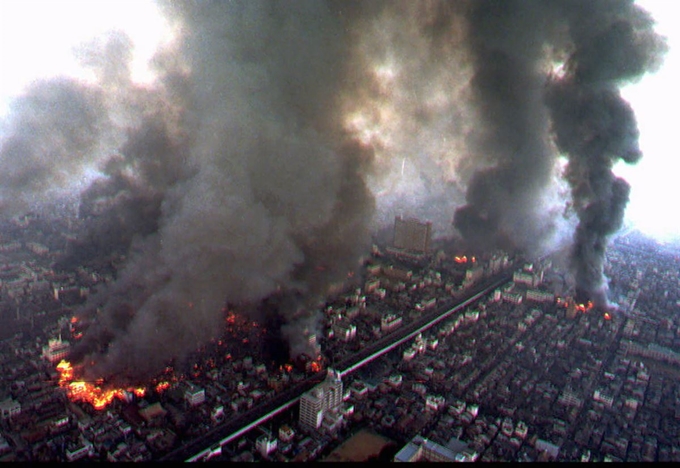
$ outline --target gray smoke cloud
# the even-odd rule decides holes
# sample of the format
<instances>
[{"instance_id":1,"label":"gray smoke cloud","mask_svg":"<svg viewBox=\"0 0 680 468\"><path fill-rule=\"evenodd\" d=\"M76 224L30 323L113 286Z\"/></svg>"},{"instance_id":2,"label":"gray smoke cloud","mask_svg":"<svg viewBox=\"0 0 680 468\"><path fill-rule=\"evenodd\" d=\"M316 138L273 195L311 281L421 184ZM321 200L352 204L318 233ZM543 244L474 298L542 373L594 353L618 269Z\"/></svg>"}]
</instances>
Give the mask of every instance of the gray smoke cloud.
<instances>
[{"instance_id":1,"label":"gray smoke cloud","mask_svg":"<svg viewBox=\"0 0 680 468\"><path fill-rule=\"evenodd\" d=\"M557 145L570 158L565 176L571 185L575 211L579 220L574 239L572 266L575 274L577 294L593 300L597 304L607 307L607 284L602 271L608 237L621 228L630 189L627 182L613 174L612 167L618 159L635 164L642 156L638 143L639 134L633 109L621 96L618 87L658 68L666 48L665 42L653 32L651 16L630 2L598 2L595 6L577 4L567 13L568 27L573 39L573 49L565 64L566 72L563 77L552 79L548 86L546 101L551 112L554 133Z\"/></svg>"},{"instance_id":2,"label":"gray smoke cloud","mask_svg":"<svg viewBox=\"0 0 680 468\"><path fill-rule=\"evenodd\" d=\"M550 2L521 2L475 2L470 5L469 20L470 40L468 46L474 70L470 86L477 106L476 119L480 129L472 135L469 142L475 153L488 160L488 166L475 172L470 181L466 195L467 204L456 211L454 223L464 237L476 248L494 248L517 249L530 252L540 248L551 229L551 220L543 206L543 194L550 182L556 156L550 145L548 112L544 105L542 91L545 81L545 46L556 42L554 5Z\"/></svg>"},{"instance_id":3,"label":"gray smoke cloud","mask_svg":"<svg viewBox=\"0 0 680 468\"><path fill-rule=\"evenodd\" d=\"M492 166L475 173L468 187L467 204L456 211L454 222L466 239L479 246L498 246L531 252L541 245L551 232L550 218L541 208L540 199L551 179L551 170L558 152L569 157L565 176L571 188L571 195L578 222L574 236L571 260L578 295L606 306L606 281L603 275L603 264L608 237L621 227L629 192L628 184L612 173L613 163L619 159L634 164L641 156L634 112L620 96L619 87L657 68L666 49L664 40L654 33L652 17L629 1L598 1L532 1L475 2L470 9L470 49L475 71L471 86L476 94L482 127L476 147L495 161ZM561 72L550 72L550 61L564 64Z\"/></svg>"},{"instance_id":4,"label":"gray smoke cloud","mask_svg":"<svg viewBox=\"0 0 680 468\"><path fill-rule=\"evenodd\" d=\"M30 86L23 95L11 104L10 111L13 118L4 123L0 137L0 206L4 212L17 213L30 208L31 204L44 198L48 187L55 193L69 186L69 182L75 173L82 171L83 167L99 149L107 126L108 116L101 110L103 98L101 90L64 78Z\"/></svg>"},{"instance_id":5,"label":"gray smoke cloud","mask_svg":"<svg viewBox=\"0 0 680 468\"><path fill-rule=\"evenodd\" d=\"M178 67L163 98L182 110L178 132L170 133L155 113L129 131L126 142L106 166L106 179L85 191L80 214L100 208L94 232L109 231L110 220L131 228L116 233L130 248L129 257L116 282L91 298L82 314L96 315L96 321L84 338L81 351L92 373L123 379L141 378L162 367L170 358L183 356L220 332L224 303L255 302L280 291L296 299L283 302L284 333L289 339L291 354L317 354L304 335L317 333L317 307L331 283L343 280L367 248L373 202L362 175L371 164L371 150L350 139L339 123L343 85L339 82L346 77L342 25L325 4L311 1L291 4L250 2L174 3L165 4L165 13L181 23L183 32L173 65ZM115 69L106 73L124 82Z\"/></svg>"},{"instance_id":6,"label":"gray smoke cloud","mask_svg":"<svg viewBox=\"0 0 680 468\"><path fill-rule=\"evenodd\" d=\"M8 213L50 198L50 190L66 189L90 170L99 174L80 187L79 214L84 227L62 263L65 267L117 251L127 258L115 281L93 294L78 314L93 321L76 352L91 374L125 381L147 378L174 358L181 358L221 332L224 304L253 304L277 295L291 354L316 353L306 337L318 331L316 308L334 283L342 282L368 248L371 232L392 222L394 214L417 215L431 220L441 235L460 234L466 243L480 249L504 248L532 253L553 248L557 232L570 222L561 216L568 205L576 216L572 261L578 289L600 302L607 302L602 266L608 236L619 228L628 194L628 184L612 175L612 165L619 157L631 163L640 158L634 114L617 89L658 66L666 45L654 32L651 18L630 1L297 1L246 0L229 2L166 2L161 8L178 30L176 42L159 52L154 62L158 78L152 85L137 85L130 79L131 40L117 31L77 49L81 62L96 73L96 85L65 79L38 82L14 103L8 122L3 124L0 166L0 200ZM569 159L564 175L555 170L560 153ZM562 176L570 188L570 197L562 194Z\"/></svg>"}]
</instances>

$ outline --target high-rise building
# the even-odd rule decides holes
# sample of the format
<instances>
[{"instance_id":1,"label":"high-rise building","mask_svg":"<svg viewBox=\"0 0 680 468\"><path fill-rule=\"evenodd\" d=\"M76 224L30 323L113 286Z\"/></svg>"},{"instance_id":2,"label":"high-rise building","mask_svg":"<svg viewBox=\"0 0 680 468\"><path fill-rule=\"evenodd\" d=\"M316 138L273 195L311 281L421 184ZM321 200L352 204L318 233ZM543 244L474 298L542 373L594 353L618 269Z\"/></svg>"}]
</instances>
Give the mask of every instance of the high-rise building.
<instances>
[{"instance_id":1,"label":"high-rise building","mask_svg":"<svg viewBox=\"0 0 680 468\"><path fill-rule=\"evenodd\" d=\"M302 395L300 402L299 419L301 425L306 428L311 429L318 429L321 425L324 413L323 406L323 390L319 385L308 392Z\"/></svg>"},{"instance_id":2,"label":"high-rise building","mask_svg":"<svg viewBox=\"0 0 680 468\"><path fill-rule=\"evenodd\" d=\"M322 424L325 413L340 406L342 402L343 392L343 387L340 374L332 369L328 369L328 373L326 379L320 384L316 386L308 392L302 395L300 402L300 409L299 416L301 425L309 429L318 429Z\"/></svg>"},{"instance_id":3,"label":"high-rise building","mask_svg":"<svg viewBox=\"0 0 680 468\"><path fill-rule=\"evenodd\" d=\"M431 232L432 222L421 222L415 218L403 219L400 215L395 218L393 246L396 248L421 253L425 253L429 251L431 236Z\"/></svg>"},{"instance_id":4,"label":"high-rise building","mask_svg":"<svg viewBox=\"0 0 680 468\"><path fill-rule=\"evenodd\" d=\"M325 403L325 410L336 408L342 403L343 393L343 384L339 373L332 369L328 369L327 377L324 383L325 391L324 399Z\"/></svg>"}]
</instances>

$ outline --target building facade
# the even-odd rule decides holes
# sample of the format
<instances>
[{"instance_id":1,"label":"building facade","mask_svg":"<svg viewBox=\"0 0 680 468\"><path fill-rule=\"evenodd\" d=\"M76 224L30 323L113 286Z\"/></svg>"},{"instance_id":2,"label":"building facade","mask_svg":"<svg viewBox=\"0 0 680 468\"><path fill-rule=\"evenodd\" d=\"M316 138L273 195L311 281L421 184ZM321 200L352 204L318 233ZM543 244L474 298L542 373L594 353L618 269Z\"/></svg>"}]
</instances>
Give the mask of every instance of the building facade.
<instances>
[{"instance_id":1,"label":"building facade","mask_svg":"<svg viewBox=\"0 0 680 468\"><path fill-rule=\"evenodd\" d=\"M343 386L340 374L332 369L328 369L328 373L326 379L321 383L308 392L302 395L300 402L299 420L301 425L308 429L318 429L322 424L325 414L330 411L336 409L342 404L343 392Z\"/></svg>"},{"instance_id":2,"label":"building facade","mask_svg":"<svg viewBox=\"0 0 680 468\"><path fill-rule=\"evenodd\" d=\"M432 222L421 222L416 219L404 219L400 216L395 217L394 234L394 239L393 243L395 248L416 252L425 253L429 251L430 246Z\"/></svg>"}]
</instances>

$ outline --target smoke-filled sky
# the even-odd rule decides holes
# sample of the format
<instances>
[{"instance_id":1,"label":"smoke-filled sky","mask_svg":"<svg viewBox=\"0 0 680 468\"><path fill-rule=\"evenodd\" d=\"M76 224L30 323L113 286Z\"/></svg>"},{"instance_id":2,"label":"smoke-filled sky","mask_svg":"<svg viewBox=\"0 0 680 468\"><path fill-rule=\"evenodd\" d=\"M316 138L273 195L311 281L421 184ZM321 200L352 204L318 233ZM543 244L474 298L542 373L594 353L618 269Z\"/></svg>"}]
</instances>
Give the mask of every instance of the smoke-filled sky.
<instances>
[{"instance_id":1,"label":"smoke-filled sky","mask_svg":"<svg viewBox=\"0 0 680 468\"><path fill-rule=\"evenodd\" d=\"M653 18L629 1L326 1L245 0L232 2L3 2L0 98L0 209L8 216L47 203L64 194L74 195L84 228L69 253L73 261L118 250L128 258L114 283L98 290L79 313L97 317L80 347L94 374L134 379L154 372L169 358L180 357L215 335L224 303L254 303L274 294L283 296L281 311L291 354L314 353L304 337L318 328L314 308L332 286L357 267L376 230L391 224L396 214L432 220L437 236L455 236L477 249L507 248L538 254L562 245L571 245L571 268L578 291L606 305L606 280L601 273L607 241L621 226L628 197L644 191L618 177L620 161L636 163L642 156L635 112L619 91L660 68L667 43L653 31Z\"/></svg>"}]
</instances>

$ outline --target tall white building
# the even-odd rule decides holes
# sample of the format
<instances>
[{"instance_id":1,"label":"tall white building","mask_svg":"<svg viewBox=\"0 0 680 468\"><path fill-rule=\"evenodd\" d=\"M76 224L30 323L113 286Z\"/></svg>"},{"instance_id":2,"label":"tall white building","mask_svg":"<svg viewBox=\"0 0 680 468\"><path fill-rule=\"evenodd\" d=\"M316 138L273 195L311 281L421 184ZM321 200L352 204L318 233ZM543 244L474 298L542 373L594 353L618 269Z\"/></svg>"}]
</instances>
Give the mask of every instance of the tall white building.
<instances>
[{"instance_id":1,"label":"tall white building","mask_svg":"<svg viewBox=\"0 0 680 468\"><path fill-rule=\"evenodd\" d=\"M322 424L325 413L340 406L342 402L343 392L343 387L340 374L332 369L328 369L326 380L301 396L299 418L301 425L309 429L318 429Z\"/></svg>"},{"instance_id":2,"label":"tall white building","mask_svg":"<svg viewBox=\"0 0 680 468\"><path fill-rule=\"evenodd\" d=\"M323 406L323 390L319 385L308 392L302 395L300 402L299 420L301 425L310 429L318 429L321 425L324 413Z\"/></svg>"}]
</instances>

